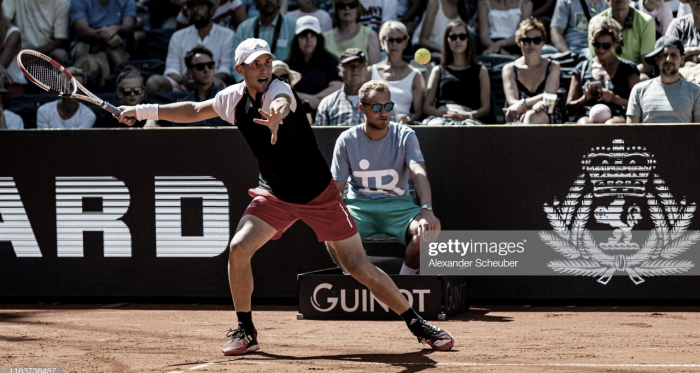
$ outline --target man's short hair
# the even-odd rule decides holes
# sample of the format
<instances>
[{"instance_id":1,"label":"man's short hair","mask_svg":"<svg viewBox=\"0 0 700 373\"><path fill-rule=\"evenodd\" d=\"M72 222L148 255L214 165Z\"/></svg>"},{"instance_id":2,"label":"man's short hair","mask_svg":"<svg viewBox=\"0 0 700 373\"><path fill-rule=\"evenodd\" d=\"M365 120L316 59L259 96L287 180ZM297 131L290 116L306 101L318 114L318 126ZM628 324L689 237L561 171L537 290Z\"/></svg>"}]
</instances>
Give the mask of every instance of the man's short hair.
<instances>
[{"instance_id":1,"label":"man's short hair","mask_svg":"<svg viewBox=\"0 0 700 373\"><path fill-rule=\"evenodd\" d=\"M188 52L187 53L184 58L186 66L188 69L192 67L192 60L196 54L204 54L208 55L213 61L213 53L205 47L201 45L198 45Z\"/></svg>"},{"instance_id":2,"label":"man's short hair","mask_svg":"<svg viewBox=\"0 0 700 373\"><path fill-rule=\"evenodd\" d=\"M621 39L621 33L622 29L620 25L614 18L602 17L595 17L589 26L589 35L591 41L595 41L598 37L606 35L610 35L614 43L619 43Z\"/></svg>"},{"instance_id":3,"label":"man's short hair","mask_svg":"<svg viewBox=\"0 0 700 373\"><path fill-rule=\"evenodd\" d=\"M386 82L378 80L371 80L360 87L359 94L360 102L364 102L368 97L372 91L381 92L390 92L389 86Z\"/></svg>"}]
</instances>

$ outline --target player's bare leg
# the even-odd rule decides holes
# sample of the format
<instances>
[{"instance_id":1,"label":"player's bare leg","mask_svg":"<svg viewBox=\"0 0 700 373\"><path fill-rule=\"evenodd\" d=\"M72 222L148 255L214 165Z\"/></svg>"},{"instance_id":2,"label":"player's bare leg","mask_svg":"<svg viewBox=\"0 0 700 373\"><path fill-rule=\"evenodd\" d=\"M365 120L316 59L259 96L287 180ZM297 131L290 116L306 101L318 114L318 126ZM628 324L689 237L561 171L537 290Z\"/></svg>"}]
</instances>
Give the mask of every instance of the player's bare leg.
<instances>
[{"instance_id":1,"label":"player's bare leg","mask_svg":"<svg viewBox=\"0 0 700 373\"><path fill-rule=\"evenodd\" d=\"M228 262L229 283L233 300L239 320L239 329L231 330L227 335L228 341L222 348L223 355L239 355L259 349L257 341L257 332L252 324L251 313L251 299L253 288L253 278L251 264L251 260L256 251L277 233L276 229L254 215L246 215L240 220L235 234L230 244L229 263Z\"/></svg>"},{"instance_id":2,"label":"player's bare leg","mask_svg":"<svg viewBox=\"0 0 700 373\"><path fill-rule=\"evenodd\" d=\"M347 240L327 242L327 246L331 255L340 267L369 289L376 298L402 317L413 334L417 337L420 342L430 345L433 349L442 351L451 349L454 343L454 339L450 333L429 324L414 311L389 276L383 271L372 264L367 258L358 233Z\"/></svg>"},{"instance_id":3,"label":"player's bare leg","mask_svg":"<svg viewBox=\"0 0 700 373\"><path fill-rule=\"evenodd\" d=\"M358 233L347 239L340 241L327 242L330 254L344 270L369 289L377 299L386 305L399 315L411 308L406 299L400 292L389 276L383 271L374 265L368 260Z\"/></svg>"}]
</instances>

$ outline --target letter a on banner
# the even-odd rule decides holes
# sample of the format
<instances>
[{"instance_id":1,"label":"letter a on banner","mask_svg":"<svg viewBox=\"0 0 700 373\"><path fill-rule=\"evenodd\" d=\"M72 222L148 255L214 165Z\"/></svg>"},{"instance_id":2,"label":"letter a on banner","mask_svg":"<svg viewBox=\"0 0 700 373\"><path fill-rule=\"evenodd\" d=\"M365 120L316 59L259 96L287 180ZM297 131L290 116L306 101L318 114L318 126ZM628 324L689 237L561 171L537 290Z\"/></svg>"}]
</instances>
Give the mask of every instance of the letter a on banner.
<instances>
[{"instance_id":1,"label":"letter a on banner","mask_svg":"<svg viewBox=\"0 0 700 373\"><path fill-rule=\"evenodd\" d=\"M228 248L229 237L229 208L228 191L222 182L209 176L188 176L184 177L155 177L156 233L157 257L212 257L220 255ZM187 199L201 199L202 209L202 235L183 235L182 200Z\"/></svg>"},{"instance_id":2,"label":"letter a on banner","mask_svg":"<svg viewBox=\"0 0 700 373\"><path fill-rule=\"evenodd\" d=\"M0 177L0 242L10 241L17 257L43 257L31 226L25 209L14 181L12 177Z\"/></svg>"},{"instance_id":3,"label":"letter a on banner","mask_svg":"<svg viewBox=\"0 0 700 373\"><path fill-rule=\"evenodd\" d=\"M84 257L84 249L83 232L103 232L104 257L130 257L132 248L130 231L127 225L120 220L127 211L130 203L130 195L128 189L123 182L113 177L56 177L56 212L57 234L57 257ZM96 201L95 207L84 205L88 200Z\"/></svg>"}]
</instances>

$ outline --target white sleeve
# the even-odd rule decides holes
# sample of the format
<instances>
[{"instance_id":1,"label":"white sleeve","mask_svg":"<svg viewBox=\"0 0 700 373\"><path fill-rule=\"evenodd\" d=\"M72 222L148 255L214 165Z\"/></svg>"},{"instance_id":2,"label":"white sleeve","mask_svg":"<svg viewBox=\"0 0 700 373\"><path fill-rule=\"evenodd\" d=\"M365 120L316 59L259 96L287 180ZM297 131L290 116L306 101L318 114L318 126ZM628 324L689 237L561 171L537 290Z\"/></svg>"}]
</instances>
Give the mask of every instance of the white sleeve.
<instances>
[{"instance_id":1,"label":"white sleeve","mask_svg":"<svg viewBox=\"0 0 700 373\"><path fill-rule=\"evenodd\" d=\"M278 80L274 80L271 84L264 96L264 100L262 109L268 113L270 109L270 103L275 100L278 96L283 95L287 95L291 99L290 108L292 112L295 112L297 107L297 103L294 95L290 86L287 84Z\"/></svg>"},{"instance_id":2,"label":"white sleeve","mask_svg":"<svg viewBox=\"0 0 700 373\"><path fill-rule=\"evenodd\" d=\"M390 1L385 1L382 14L382 23L384 23L388 21L396 21L397 19L397 15L398 1L394 0L388 0Z\"/></svg>"},{"instance_id":3,"label":"white sleeve","mask_svg":"<svg viewBox=\"0 0 700 373\"><path fill-rule=\"evenodd\" d=\"M222 73L226 74L230 76L233 67L232 63L234 51L233 47L235 34L233 31L224 28L225 33L226 35L224 39L221 47L220 58L216 72L217 74Z\"/></svg>"},{"instance_id":4,"label":"white sleeve","mask_svg":"<svg viewBox=\"0 0 700 373\"><path fill-rule=\"evenodd\" d=\"M235 108L242 97L245 88L244 83L241 83L230 86L216 94L212 107L217 114L224 120L235 125Z\"/></svg>"},{"instance_id":5,"label":"white sleeve","mask_svg":"<svg viewBox=\"0 0 700 373\"><path fill-rule=\"evenodd\" d=\"M80 102L80 109L78 113L79 115L79 119L78 128L93 128L96 121L96 116L92 110L85 105ZM110 115L112 114L107 114Z\"/></svg>"},{"instance_id":6,"label":"white sleeve","mask_svg":"<svg viewBox=\"0 0 700 373\"><path fill-rule=\"evenodd\" d=\"M41 105L37 110L37 119L36 123L37 129L41 129L50 128L49 118L50 114L49 116L47 112L48 106L48 102L47 104Z\"/></svg>"},{"instance_id":7,"label":"white sleeve","mask_svg":"<svg viewBox=\"0 0 700 373\"><path fill-rule=\"evenodd\" d=\"M8 129L13 130L17 130L24 129L24 123L22 118L18 115L9 110L4 110L4 114L6 122L7 128Z\"/></svg>"},{"instance_id":8,"label":"white sleeve","mask_svg":"<svg viewBox=\"0 0 700 373\"><path fill-rule=\"evenodd\" d=\"M166 67L163 75L174 74L180 75L184 72L180 70L180 60L185 56L180 54L180 38L177 31L170 40L166 60Z\"/></svg>"}]
</instances>

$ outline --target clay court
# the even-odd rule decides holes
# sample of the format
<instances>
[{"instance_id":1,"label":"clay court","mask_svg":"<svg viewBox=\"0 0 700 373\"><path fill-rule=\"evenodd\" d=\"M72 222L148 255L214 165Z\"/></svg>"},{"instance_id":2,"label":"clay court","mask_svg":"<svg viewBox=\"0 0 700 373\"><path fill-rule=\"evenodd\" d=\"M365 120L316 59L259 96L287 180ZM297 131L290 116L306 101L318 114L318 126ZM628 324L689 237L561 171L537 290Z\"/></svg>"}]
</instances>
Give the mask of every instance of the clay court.
<instances>
[{"instance_id":1,"label":"clay court","mask_svg":"<svg viewBox=\"0 0 700 373\"><path fill-rule=\"evenodd\" d=\"M437 353L423 348L409 333L402 322L338 321L296 320L296 306L258 306L254 312L261 348L260 352L240 357L223 357L220 352L226 330L233 325L236 316L231 307L218 305L59 305L0 305L0 321L2 328L0 339L0 365L60 365L67 372L306 372L310 371L443 372L681 372L700 371L700 314L697 307L566 307L476 306L461 316L435 324L452 332L456 340L453 351Z\"/></svg>"}]
</instances>

